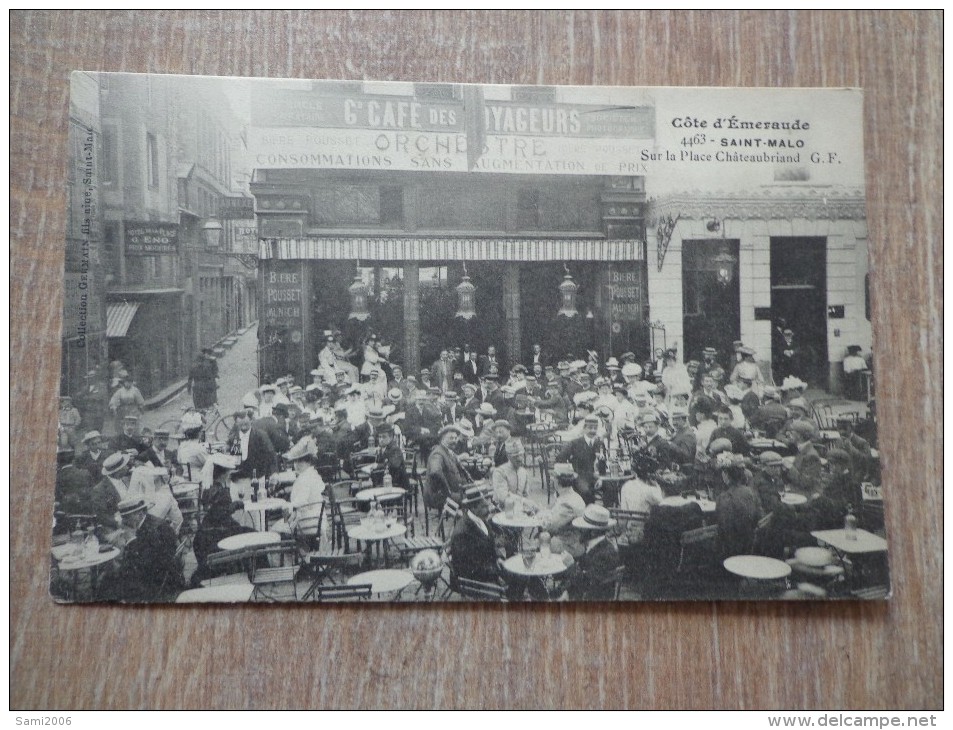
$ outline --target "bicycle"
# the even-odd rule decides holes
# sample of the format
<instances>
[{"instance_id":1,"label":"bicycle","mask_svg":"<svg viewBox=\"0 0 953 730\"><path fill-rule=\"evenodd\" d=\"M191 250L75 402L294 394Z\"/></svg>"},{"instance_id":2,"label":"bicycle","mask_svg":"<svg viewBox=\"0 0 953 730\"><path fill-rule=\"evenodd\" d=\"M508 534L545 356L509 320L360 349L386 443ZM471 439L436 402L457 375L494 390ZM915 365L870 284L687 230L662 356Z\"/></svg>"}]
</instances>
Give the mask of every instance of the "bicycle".
<instances>
[{"instance_id":1,"label":"bicycle","mask_svg":"<svg viewBox=\"0 0 953 730\"><path fill-rule=\"evenodd\" d=\"M216 402L210 408L198 411L202 415L206 440L220 442L226 441L235 423L234 413L222 414ZM182 418L188 413L197 411L193 406L187 406L182 409L182 415L178 418L168 419L160 424L158 429L168 431L173 439L179 431Z\"/></svg>"}]
</instances>

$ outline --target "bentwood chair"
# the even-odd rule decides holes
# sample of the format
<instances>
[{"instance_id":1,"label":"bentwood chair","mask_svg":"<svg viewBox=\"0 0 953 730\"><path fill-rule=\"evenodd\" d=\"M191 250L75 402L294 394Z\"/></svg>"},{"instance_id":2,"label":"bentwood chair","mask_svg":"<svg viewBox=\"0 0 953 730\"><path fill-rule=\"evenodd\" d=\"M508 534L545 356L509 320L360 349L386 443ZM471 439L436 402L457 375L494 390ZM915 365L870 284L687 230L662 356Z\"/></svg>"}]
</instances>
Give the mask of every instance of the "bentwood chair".
<instances>
[{"instance_id":1,"label":"bentwood chair","mask_svg":"<svg viewBox=\"0 0 953 730\"><path fill-rule=\"evenodd\" d=\"M357 512L356 505L356 500L352 495L352 488L360 483L352 480L347 480L331 484L327 487L326 492L331 518L331 536L332 548L348 547L348 540L346 530L347 526L360 523L361 513Z\"/></svg>"},{"instance_id":2,"label":"bentwood chair","mask_svg":"<svg viewBox=\"0 0 953 730\"><path fill-rule=\"evenodd\" d=\"M457 593L466 598L483 601L506 602L505 588L498 584L478 581L471 579L457 577L452 582Z\"/></svg>"},{"instance_id":3,"label":"bentwood chair","mask_svg":"<svg viewBox=\"0 0 953 730\"><path fill-rule=\"evenodd\" d=\"M232 550L225 550L213 553L207 557L206 566L210 577L201 581L200 586L207 587L221 585L250 584L248 565L248 552L246 548Z\"/></svg>"},{"instance_id":4,"label":"bentwood chair","mask_svg":"<svg viewBox=\"0 0 953 730\"><path fill-rule=\"evenodd\" d=\"M362 600L369 600L371 596L372 585L368 584L361 584L357 585L332 585L318 586L313 595L315 600L319 602L336 602Z\"/></svg>"},{"instance_id":5,"label":"bentwood chair","mask_svg":"<svg viewBox=\"0 0 953 730\"><path fill-rule=\"evenodd\" d=\"M250 569L250 580L254 588L251 601L262 600L272 602L287 600L297 600L297 579L300 568L300 557L297 545L292 539L278 544L249 548L246 552Z\"/></svg>"}]
</instances>

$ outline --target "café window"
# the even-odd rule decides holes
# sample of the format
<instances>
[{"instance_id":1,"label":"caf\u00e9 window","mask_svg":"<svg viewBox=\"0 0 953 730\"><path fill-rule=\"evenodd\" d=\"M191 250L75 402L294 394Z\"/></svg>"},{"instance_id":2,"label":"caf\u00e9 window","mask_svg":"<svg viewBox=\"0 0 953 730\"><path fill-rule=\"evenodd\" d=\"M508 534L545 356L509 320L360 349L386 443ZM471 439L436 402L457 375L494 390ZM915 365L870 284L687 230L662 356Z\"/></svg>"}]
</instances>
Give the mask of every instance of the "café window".
<instances>
[{"instance_id":1,"label":"caf\u00e9 window","mask_svg":"<svg viewBox=\"0 0 953 730\"><path fill-rule=\"evenodd\" d=\"M403 223L403 191L401 187L397 186L382 186L380 189L380 223L383 225L398 227Z\"/></svg>"},{"instance_id":2,"label":"caf\u00e9 window","mask_svg":"<svg viewBox=\"0 0 953 730\"><path fill-rule=\"evenodd\" d=\"M112 183L118 181L118 136L117 129L112 126L105 126L102 135L102 178L104 183Z\"/></svg>"},{"instance_id":3,"label":"caf\u00e9 window","mask_svg":"<svg viewBox=\"0 0 953 730\"><path fill-rule=\"evenodd\" d=\"M153 188L158 188L160 175L159 168L158 142L155 134L147 133L146 138L146 155L147 175L148 185Z\"/></svg>"},{"instance_id":4,"label":"caf\u00e9 window","mask_svg":"<svg viewBox=\"0 0 953 730\"><path fill-rule=\"evenodd\" d=\"M520 230L535 230L539 229L539 190L535 189L522 189L518 191L517 200L517 228Z\"/></svg>"}]
</instances>

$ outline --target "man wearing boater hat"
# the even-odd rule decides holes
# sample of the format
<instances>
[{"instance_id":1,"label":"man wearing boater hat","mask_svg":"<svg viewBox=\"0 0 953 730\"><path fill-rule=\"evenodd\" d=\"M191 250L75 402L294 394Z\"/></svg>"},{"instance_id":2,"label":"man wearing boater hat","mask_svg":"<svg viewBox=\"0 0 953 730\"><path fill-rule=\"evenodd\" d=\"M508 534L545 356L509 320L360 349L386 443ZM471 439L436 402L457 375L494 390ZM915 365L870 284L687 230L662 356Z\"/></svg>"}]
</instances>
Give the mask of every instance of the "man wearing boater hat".
<instances>
[{"instance_id":1,"label":"man wearing boater hat","mask_svg":"<svg viewBox=\"0 0 953 730\"><path fill-rule=\"evenodd\" d=\"M588 505L592 503L594 499L593 489L596 481L595 470L595 463L597 459L604 455L605 447L603 443L597 436L600 422L598 416L591 414L584 418L583 435L566 444L561 451L557 460L561 463L569 463L573 465L573 470L577 475L577 482L576 489Z\"/></svg>"},{"instance_id":2,"label":"man wearing boater hat","mask_svg":"<svg viewBox=\"0 0 953 730\"><path fill-rule=\"evenodd\" d=\"M610 517L608 509L598 504L589 504L585 509L583 515L573 520L572 524L576 538L568 548L570 554L577 553L575 564L571 569L566 590L569 598L575 600L605 601L615 599L615 588L614 577L616 569L621 565L617 549L607 538L608 531L614 526L616 521Z\"/></svg>"},{"instance_id":3,"label":"man wearing boater hat","mask_svg":"<svg viewBox=\"0 0 953 730\"><path fill-rule=\"evenodd\" d=\"M482 582L497 583L499 578L499 557L494 539L487 524L491 508L489 490L484 486L475 485L467 489L461 500L462 513L454 526L450 543L451 569L453 578L465 578Z\"/></svg>"},{"instance_id":4,"label":"man wearing boater hat","mask_svg":"<svg viewBox=\"0 0 953 730\"><path fill-rule=\"evenodd\" d=\"M129 478L131 473L132 456L126 453L118 452L111 455L104 461L102 469L102 479L94 485L90 493L90 503L91 513L95 515L98 524L106 531L114 530L120 526L117 518L118 506L127 495Z\"/></svg>"},{"instance_id":5,"label":"man wearing boater hat","mask_svg":"<svg viewBox=\"0 0 953 730\"><path fill-rule=\"evenodd\" d=\"M132 498L122 501L118 506L118 511L121 516L126 545L122 555L122 562L114 582L114 590L118 590L119 595L109 595L126 601L161 602L172 600L185 586L181 564L176 556L177 540L173 529L163 520L148 514L148 505L142 498Z\"/></svg>"}]
</instances>

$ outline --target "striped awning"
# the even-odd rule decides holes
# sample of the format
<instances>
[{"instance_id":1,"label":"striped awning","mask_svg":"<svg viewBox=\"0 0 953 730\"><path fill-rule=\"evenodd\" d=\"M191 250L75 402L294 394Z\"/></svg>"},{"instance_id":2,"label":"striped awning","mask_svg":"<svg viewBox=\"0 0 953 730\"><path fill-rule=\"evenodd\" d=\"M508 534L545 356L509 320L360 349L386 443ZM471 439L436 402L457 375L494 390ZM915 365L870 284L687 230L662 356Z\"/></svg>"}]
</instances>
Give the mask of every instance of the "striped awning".
<instances>
[{"instance_id":1,"label":"striped awning","mask_svg":"<svg viewBox=\"0 0 953 730\"><path fill-rule=\"evenodd\" d=\"M133 319L137 312L141 302L134 302L124 301L122 302L111 302L107 303L106 323L106 333L108 338L118 338L125 337Z\"/></svg>"},{"instance_id":2,"label":"striped awning","mask_svg":"<svg viewBox=\"0 0 953 730\"><path fill-rule=\"evenodd\" d=\"M524 261L641 261L644 257L644 242L629 239L615 240L593 239L459 238L422 237L353 237L274 238L260 239L260 259L292 260L362 259L378 261L439 261L443 260Z\"/></svg>"}]
</instances>

